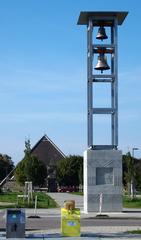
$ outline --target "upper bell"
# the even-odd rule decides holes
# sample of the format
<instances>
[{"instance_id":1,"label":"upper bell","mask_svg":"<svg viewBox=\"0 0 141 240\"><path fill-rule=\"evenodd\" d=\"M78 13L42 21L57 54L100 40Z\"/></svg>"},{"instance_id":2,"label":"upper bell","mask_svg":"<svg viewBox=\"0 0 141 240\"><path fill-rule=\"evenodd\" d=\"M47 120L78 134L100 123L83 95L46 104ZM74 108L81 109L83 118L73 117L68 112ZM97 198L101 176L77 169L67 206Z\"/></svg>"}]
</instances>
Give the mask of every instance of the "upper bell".
<instances>
[{"instance_id":1,"label":"upper bell","mask_svg":"<svg viewBox=\"0 0 141 240\"><path fill-rule=\"evenodd\" d=\"M100 26L98 30L98 35L97 33L96 39L103 40L108 38L106 34L105 29L103 26Z\"/></svg>"},{"instance_id":2,"label":"upper bell","mask_svg":"<svg viewBox=\"0 0 141 240\"><path fill-rule=\"evenodd\" d=\"M104 70L109 70L110 68L107 62L107 60L106 56L103 55L105 54L100 54L98 57L98 61L94 69L96 70L100 70L101 72L102 74Z\"/></svg>"}]
</instances>

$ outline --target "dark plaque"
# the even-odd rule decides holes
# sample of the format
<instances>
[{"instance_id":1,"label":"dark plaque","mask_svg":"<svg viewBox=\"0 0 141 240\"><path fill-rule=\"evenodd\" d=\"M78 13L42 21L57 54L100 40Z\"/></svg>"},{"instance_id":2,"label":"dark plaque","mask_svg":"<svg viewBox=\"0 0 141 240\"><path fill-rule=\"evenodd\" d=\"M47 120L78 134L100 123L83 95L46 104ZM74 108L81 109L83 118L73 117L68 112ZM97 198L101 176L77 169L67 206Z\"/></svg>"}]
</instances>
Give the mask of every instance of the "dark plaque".
<instances>
[{"instance_id":1,"label":"dark plaque","mask_svg":"<svg viewBox=\"0 0 141 240\"><path fill-rule=\"evenodd\" d=\"M97 169L96 167L96 185L112 184L113 184L113 168L109 167L111 168L98 167Z\"/></svg>"}]
</instances>

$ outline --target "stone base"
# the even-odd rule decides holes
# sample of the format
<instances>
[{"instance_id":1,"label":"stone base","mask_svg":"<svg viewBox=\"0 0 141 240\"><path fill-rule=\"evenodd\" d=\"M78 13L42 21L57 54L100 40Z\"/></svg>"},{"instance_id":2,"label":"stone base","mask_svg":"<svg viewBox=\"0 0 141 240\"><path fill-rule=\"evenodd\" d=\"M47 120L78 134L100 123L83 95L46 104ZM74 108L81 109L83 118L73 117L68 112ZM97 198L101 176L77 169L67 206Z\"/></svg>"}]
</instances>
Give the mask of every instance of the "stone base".
<instances>
[{"instance_id":1,"label":"stone base","mask_svg":"<svg viewBox=\"0 0 141 240\"><path fill-rule=\"evenodd\" d=\"M89 149L84 152L84 211L85 213L92 212L99 212L100 199L100 195L102 192L102 212L121 212L122 210L122 152L118 150L91 150Z\"/></svg>"}]
</instances>

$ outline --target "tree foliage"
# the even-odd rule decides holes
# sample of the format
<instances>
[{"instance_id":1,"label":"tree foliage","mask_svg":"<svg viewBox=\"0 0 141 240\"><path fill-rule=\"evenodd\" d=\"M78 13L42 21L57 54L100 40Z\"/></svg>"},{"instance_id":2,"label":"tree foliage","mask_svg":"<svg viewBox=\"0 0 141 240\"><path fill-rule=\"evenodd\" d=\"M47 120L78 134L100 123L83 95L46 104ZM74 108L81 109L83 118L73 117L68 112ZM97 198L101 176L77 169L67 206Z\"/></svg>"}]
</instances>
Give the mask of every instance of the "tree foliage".
<instances>
[{"instance_id":1,"label":"tree foliage","mask_svg":"<svg viewBox=\"0 0 141 240\"><path fill-rule=\"evenodd\" d=\"M128 194L130 197L131 193L131 187L132 181L135 176L135 172L133 159L130 152L128 152L123 158L124 162L126 165L126 171L124 171L124 176L125 182L128 190Z\"/></svg>"},{"instance_id":2,"label":"tree foliage","mask_svg":"<svg viewBox=\"0 0 141 240\"><path fill-rule=\"evenodd\" d=\"M136 162L135 166L136 176L135 175L136 183L136 190L137 190L141 192L141 160L136 160L138 161L134 161Z\"/></svg>"},{"instance_id":3,"label":"tree foliage","mask_svg":"<svg viewBox=\"0 0 141 240\"><path fill-rule=\"evenodd\" d=\"M123 155L123 183L126 189L127 187L128 191L128 195L131 195L131 184L133 184L133 192L136 188L136 190L141 191L141 179L140 175L141 171L141 161L137 159L132 157L130 152L129 152L125 155ZM133 194L134 196L134 191Z\"/></svg>"},{"instance_id":4,"label":"tree foliage","mask_svg":"<svg viewBox=\"0 0 141 240\"><path fill-rule=\"evenodd\" d=\"M80 156L70 155L70 156L65 158L60 161L59 162L57 166L57 180L60 186L79 186L77 185L82 184L83 174L83 158Z\"/></svg>"},{"instance_id":5,"label":"tree foliage","mask_svg":"<svg viewBox=\"0 0 141 240\"><path fill-rule=\"evenodd\" d=\"M14 164L11 158L11 157L6 154L0 154L0 181L1 181L11 172L14 167Z\"/></svg>"},{"instance_id":6,"label":"tree foliage","mask_svg":"<svg viewBox=\"0 0 141 240\"><path fill-rule=\"evenodd\" d=\"M22 161L20 162L19 163L16 168L15 175L16 179L19 183L23 185L25 182L26 181L32 181L34 187L35 186L42 186L44 183L46 176L46 166L35 156L31 154L30 140L26 140L28 141L25 141L25 149L24 151L25 155Z\"/></svg>"},{"instance_id":7,"label":"tree foliage","mask_svg":"<svg viewBox=\"0 0 141 240\"><path fill-rule=\"evenodd\" d=\"M124 173L126 183L131 182L132 177L135 177L135 173L134 160L132 157L130 152L127 153L127 154L123 156L123 160L126 165L126 171Z\"/></svg>"}]
</instances>

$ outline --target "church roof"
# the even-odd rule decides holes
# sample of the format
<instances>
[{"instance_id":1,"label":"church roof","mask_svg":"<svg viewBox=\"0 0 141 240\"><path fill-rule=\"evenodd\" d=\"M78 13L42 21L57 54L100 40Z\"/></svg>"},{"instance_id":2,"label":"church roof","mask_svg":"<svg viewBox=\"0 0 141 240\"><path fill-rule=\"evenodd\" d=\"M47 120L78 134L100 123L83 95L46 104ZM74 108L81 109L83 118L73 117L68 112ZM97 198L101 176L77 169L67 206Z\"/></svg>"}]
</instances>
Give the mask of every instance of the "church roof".
<instances>
[{"instance_id":1,"label":"church roof","mask_svg":"<svg viewBox=\"0 0 141 240\"><path fill-rule=\"evenodd\" d=\"M31 153L36 156L37 156L38 159L43 162L47 165L56 165L57 161L62 159L66 157L64 153L55 145L47 135L44 135L34 146L31 150Z\"/></svg>"}]
</instances>

